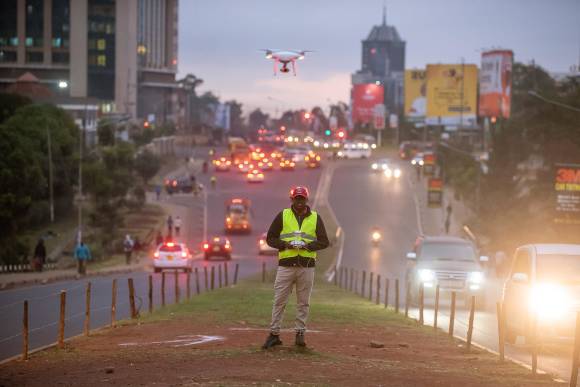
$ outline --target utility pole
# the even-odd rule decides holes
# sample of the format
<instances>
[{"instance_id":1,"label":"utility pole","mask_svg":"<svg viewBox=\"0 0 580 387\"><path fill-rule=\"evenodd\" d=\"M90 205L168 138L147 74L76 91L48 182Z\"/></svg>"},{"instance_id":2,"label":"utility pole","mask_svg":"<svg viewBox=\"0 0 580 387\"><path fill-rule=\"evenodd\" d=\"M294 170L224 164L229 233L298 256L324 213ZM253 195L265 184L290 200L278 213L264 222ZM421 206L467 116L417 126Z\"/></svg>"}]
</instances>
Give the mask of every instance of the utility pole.
<instances>
[{"instance_id":1,"label":"utility pole","mask_svg":"<svg viewBox=\"0 0 580 387\"><path fill-rule=\"evenodd\" d=\"M79 182L78 195L78 243L82 242L82 215L83 197L83 193L82 166L83 158L84 138L87 127L87 101L85 101L85 105L84 118L80 136L79 145L79 165L78 172L79 170L78 180Z\"/></svg>"},{"instance_id":2,"label":"utility pole","mask_svg":"<svg viewBox=\"0 0 580 387\"><path fill-rule=\"evenodd\" d=\"M51 133L48 124L46 124L47 142L48 151L49 167L49 196L50 218L50 223L54 223L55 218L54 213L54 206L53 183L53 165L52 158Z\"/></svg>"},{"instance_id":3,"label":"utility pole","mask_svg":"<svg viewBox=\"0 0 580 387\"><path fill-rule=\"evenodd\" d=\"M460 105L461 105L460 110L460 123L459 130L463 130L463 120L464 100L464 68L465 64L463 56L461 59L461 80Z\"/></svg>"}]
</instances>

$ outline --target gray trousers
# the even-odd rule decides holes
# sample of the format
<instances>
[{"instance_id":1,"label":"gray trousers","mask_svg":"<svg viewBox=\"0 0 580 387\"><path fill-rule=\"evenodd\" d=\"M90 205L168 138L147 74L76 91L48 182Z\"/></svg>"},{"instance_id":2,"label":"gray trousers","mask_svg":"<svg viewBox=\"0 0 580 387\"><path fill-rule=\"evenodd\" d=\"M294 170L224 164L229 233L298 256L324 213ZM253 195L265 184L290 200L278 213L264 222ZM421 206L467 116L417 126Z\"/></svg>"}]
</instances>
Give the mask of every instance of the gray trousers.
<instances>
[{"instance_id":1,"label":"gray trousers","mask_svg":"<svg viewBox=\"0 0 580 387\"><path fill-rule=\"evenodd\" d=\"M302 333L306 330L306 323L309 313L309 301L311 293L313 287L315 268L295 267L288 267L278 266L274 288L275 292L270 329L271 333L278 335L280 331L285 308L289 297L292 292L294 284L296 284L297 304L297 313L295 323L295 331Z\"/></svg>"}]
</instances>

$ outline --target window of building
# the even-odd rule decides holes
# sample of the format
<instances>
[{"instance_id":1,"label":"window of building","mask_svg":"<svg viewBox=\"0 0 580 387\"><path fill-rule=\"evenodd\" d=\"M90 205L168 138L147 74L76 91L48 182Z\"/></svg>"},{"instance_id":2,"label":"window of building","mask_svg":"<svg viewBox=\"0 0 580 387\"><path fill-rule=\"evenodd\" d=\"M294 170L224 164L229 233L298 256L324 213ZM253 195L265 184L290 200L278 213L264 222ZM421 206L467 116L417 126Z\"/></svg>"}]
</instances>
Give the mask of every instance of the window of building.
<instances>
[{"instance_id":1,"label":"window of building","mask_svg":"<svg viewBox=\"0 0 580 387\"><path fill-rule=\"evenodd\" d=\"M53 47L62 47L67 48L69 47L70 29L70 0L52 0L52 37ZM55 45L56 42L59 45Z\"/></svg>"},{"instance_id":2,"label":"window of building","mask_svg":"<svg viewBox=\"0 0 580 387\"><path fill-rule=\"evenodd\" d=\"M0 3L0 47L12 45L13 39L16 39L17 43L17 27L16 23L17 19L17 0L2 0Z\"/></svg>"},{"instance_id":3,"label":"window of building","mask_svg":"<svg viewBox=\"0 0 580 387\"><path fill-rule=\"evenodd\" d=\"M26 47L41 47L43 44L44 20L43 10L44 0L26 0Z\"/></svg>"},{"instance_id":4,"label":"window of building","mask_svg":"<svg viewBox=\"0 0 580 387\"><path fill-rule=\"evenodd\" d=\"M105 67L107 63L105 55L98 55L97 60L97 65L100 66Z\"/></svg>"},{"instance_id":5,"label":"window of building","mask_svg":"<svg viewBox=\"0 0 580 387\"><path fill-rule=\"evenodd\" d=\"M56 64L68 64L70 60L70 56L69 52L53 52L52 55L52 62Z\"/></svg>"},{"instance_id":6,"label":"window of building","mask_svg":"<svg viewBox=\"0 0 580 387\"><path fill-rule=\"evenodd\" d=\"M106 49L106 40L104 39L98 39L97 42L97 49L102 51Z\"/></svg>"},{"instance_id":7,"label":"window of building","mask_svg":"<svg viewBox=\"0 0 580 387\"><path fill-rule=\"evenodd\" d=\"M44 57L43 52L39 51L27 51L26 54L26 62L29 63L42 63L44 59Z\"/></svg>"},{"instance_id":8,"label":"window of building","mask_svg":"<svg viewBox=\"0 0 580 387\"><path fill-rule=\"evenodd\" d=\"M0 49L0 63L7 63L16 62L17 60L17 55L16 51L12 50L8 50Z\"/></svg>"}]
</instances>

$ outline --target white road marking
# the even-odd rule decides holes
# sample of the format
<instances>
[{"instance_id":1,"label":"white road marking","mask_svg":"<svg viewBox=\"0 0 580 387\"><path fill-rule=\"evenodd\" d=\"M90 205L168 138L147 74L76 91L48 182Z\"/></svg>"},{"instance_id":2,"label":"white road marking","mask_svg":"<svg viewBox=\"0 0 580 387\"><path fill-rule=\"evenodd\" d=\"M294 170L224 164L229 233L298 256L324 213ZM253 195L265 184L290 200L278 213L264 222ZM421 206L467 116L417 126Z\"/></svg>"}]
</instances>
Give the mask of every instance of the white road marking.
<instances>
[{"instance_id":1,"label":"white road marking","mask_svg":"<svg viewBox=\"0 0 580 387\"><path fill-rule=\"evenodd\" d=\"M233 328L229 328L229 330L234 331L270 331L270 329L268 328L264 328L238 327L231 327ZM308 329L307 331L306 329L306 333L325 333L327 332L316 330L312 330ZM293 329L281 329L281 332L295 332L295 330Z\"/></svg>"},{"instance_id":2,"label":"white road marking","mask_svg":"<svg viewBox=\"0 0 580 387\"><path fill-rule=\"evenodd\" d=\"M127 347L134 346L160 345L167 344L171 345L173 347L180 347L196 345L203 344L208 342L217 341L222 341L226 338L219 336L195 335L185 335L183 336L178 336L177 335L178 339L172 340L159 341L140 343L132 342L134 343L120 343L119 346Z\"/></svg>"}]
</instances>

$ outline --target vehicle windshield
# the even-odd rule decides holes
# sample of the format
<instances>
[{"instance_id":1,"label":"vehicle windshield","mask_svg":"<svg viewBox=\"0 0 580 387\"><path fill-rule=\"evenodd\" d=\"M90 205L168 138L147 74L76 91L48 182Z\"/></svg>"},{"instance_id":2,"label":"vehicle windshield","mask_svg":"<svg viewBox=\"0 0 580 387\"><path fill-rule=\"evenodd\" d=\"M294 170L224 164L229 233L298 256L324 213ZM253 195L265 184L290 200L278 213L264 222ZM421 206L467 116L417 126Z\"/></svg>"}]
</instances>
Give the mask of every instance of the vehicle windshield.
<instances>
[{"instance_id":1,"label":"vehicle windshield","mask_svg":"<svg viewBox=\"0 0 580 387\"><path fill-rule=\"evenodd\" d=\"M536 280L540 281L555 282L566 284L580 284L580 255L567 255L546 254L537 256Z\"/></svg>"},{"instance_id":2,"label":"vehicle windshield","mask_svg":"<svg viewBox=\"0 0 580 387\"><path fill-rule=\"evenodd\" d=\"M160 251L163 252L180 252L182 249L181 245L177 244L173 244L175 245L163 245L160 247Z\"/></svg>"},{"instance_id":3,"label":"vehicle windshield","mask_svg":"<svg viewBox=\"0 0 580 387\"><path fill-rule=\"evenodd\" d=\"M432 243L424 243L420 251L418 256L420 260L452 261L472 262L476 260L476 256L475 251L471 245L466 243L455 243L451 242L447 243L441 242Z\"/></svg>"},{"instance_id":4,"label":"vehicle windshield","mask_svg":"<svg viewBox=\"0 0 580 387\"><path fill-rule=\"evenodd\" d=\"M245 206L244 206L241 204L233 204L228 207L228 211L232 213L239 214L241 214L245 212Z\"/></svg>"}]
</instances>

